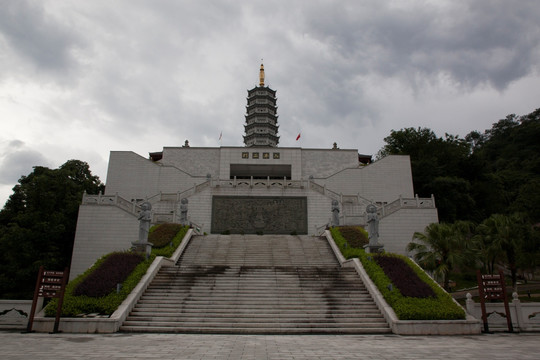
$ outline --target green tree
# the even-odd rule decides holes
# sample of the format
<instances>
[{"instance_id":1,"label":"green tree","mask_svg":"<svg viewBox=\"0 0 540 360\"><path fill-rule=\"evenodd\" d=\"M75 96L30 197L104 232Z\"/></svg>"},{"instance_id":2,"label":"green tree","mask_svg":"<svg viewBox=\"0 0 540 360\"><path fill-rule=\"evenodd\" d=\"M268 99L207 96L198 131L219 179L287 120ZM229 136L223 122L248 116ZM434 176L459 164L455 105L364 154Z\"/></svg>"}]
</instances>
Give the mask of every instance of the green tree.
<instances>
[{"instance_id":1,"label":"green tree","mask_svg":"<svg viewBox=\"0 0 540 360\"><path fill-rule=\"evenodd\" d=\"M413 185L416 193L424 197L435 195L441 221L448 222L467 219L471 210L475 208L474 199L470 196L471 186L468 180L464 178L465 168L464 164L468 159L471 149L471 144L465 140L453 135L445 134L444 138L437 137L433 131L427 128L408 128L397 131L392 130L391 134L383 140L387 143L379 152L378 158L390 155L409 155L411 160L411 166L413 177Z\"/></svg>"},{"instance_id":2,"label":"green tree","mask_svg":"<svg viewBox=\"0 0 540 360\"><path fill-rule=\"evenodd\" d=\"M540 148L540 108L530 114L519 117L513 114L495 123L491 129L486 130L474 147L468 163L474 165L475 171L468 171L468 179L472 185L472 194L479 209L480 221L494 214L511 214L515 212L525 212L534 224L540 221ZM465 138L471 138L472 134Z\"/></svg>"},{"instance_id":3,"label":"green tree","mask_svg":"<svg viewBox=\"0 0 540 360\"><path fill-rule=\"evenodd\" d=\"M433 223L426 227L425 232L415 232L413 236L413 241L408 244L407 251L412 252L415 260L425 269L432 272L437 278L442 279L443 286L445 290L449 291L449 275L455 268L467 263L470 258L469 250L472 244L471 240L474 226L471 222L459 221L453 224L441 223Z\"/></svg>"},{"instance_id":4,"label":"green tree","mask_svg":"<svg viewBox=\"0 0 540 360\"><path fill-rule=\"evenodd\" d=\"M488 268L491 274L494 272L496 263L499 262L506 265L511 273L512 285L516 292L517 276L517 268L518 262L523 246L524 240L530 237L531 227L525 220L523 215L519 214L507 215L497 214L493 214L479 225L477 229L478 233L477 238L480 245L481 255L488 255L483 258L484 266Z\"/></svg>"},{"instance_id":5,"label":"green tree","mask_svg":"<svg viewBox=\"0 0 540 360\"><path fill-rule=\"evenodd\" d=\"M28 176L22 176L0 213L0 298L30 298L35 284L35 277L40 265L53 269L62 269L70 264L79 206L84 191L95 195L104 188L98 177L91 174L88 164L78 160L69 160L57 169L36 166Z\"/></svg>"}]
</instances>

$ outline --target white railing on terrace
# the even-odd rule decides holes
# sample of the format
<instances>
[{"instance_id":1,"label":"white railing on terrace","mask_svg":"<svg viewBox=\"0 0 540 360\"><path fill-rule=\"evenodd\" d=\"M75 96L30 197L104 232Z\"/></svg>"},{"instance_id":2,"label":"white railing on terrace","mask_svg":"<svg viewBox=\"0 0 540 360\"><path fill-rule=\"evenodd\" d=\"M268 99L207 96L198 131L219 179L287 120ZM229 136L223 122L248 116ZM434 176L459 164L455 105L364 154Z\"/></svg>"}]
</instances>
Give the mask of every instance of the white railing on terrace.
<instances>
[{"instance_id":1,"label":"white railing on terrace","mask_svg":"<svg viewBox=\"0 0 540 360\"><path fill-rule=\"evenodd\" d=\"M308 188L339 202L341 210L340 217L340 224L366 224L366 206L373 202L359 195L347 195L339 194L310 180L269 179L269 177L265 179L239 179L235 178L224 180L216 180L210 179L181 192L173 193L159 193L144 200L154 205L160 202L166 202L179 203L182 198L186 198L210 187L255 188L303 189ZM429 198L421 198L417 195L413 198L400 198L388 204L376 204L381 219L401 209L424 208L435 208L435 200L433 195ZM89 195L84 193L82 204L113 205L137 216L142 210L136 202L129 201L117 195ZM176 222L177 216L176 204L169 209L157 209L153 214L153 222Z\"/></svg>"},{"instance_id":2,"label":"white railing on terrace","mask_svg":"<svg viewBox=\"0 0 540 360\"><path fill-rule=\"evenodd\" d=\"M435 200L433 195L429 198L420 198L417 194L415 198L405 198L401 197L395 201L391 203L383 205L380 209L380 216L383 217L387 216L401 209L406 208L435 208Z\"/></svg>"},{"instance_id":3,"label":"white railing on terrace","mask_svg":"<svg viewBox=\"0 0 540 360\"><path fill-rule=\"evenodd\" d=\"M129 201L117 195L104 195L100 194L96 195L91 195L84 193L83 195L82 204L91 205L93 204L98 205L105 205L116 206L134 215L138 215L141 211L141 208L134 202Z\"/></svg>"},{"instance_id":4,"label":"white railing on terrace","mask_svg":"<svg viewBox=\"0 0 540 360\"><path fill-rule=\"evenodd\" d=\"M265 179L255 179L251 177L248 179L237 179L235 176L233 179L223 180L212 180L210 186L221 187L225 187L240 188L244 187L255 188L291 188L302 189L309 184L308 182L303 180L289 180L285 178L281 179L271 179L269 176Z\"/></svg>"}]
</instances>

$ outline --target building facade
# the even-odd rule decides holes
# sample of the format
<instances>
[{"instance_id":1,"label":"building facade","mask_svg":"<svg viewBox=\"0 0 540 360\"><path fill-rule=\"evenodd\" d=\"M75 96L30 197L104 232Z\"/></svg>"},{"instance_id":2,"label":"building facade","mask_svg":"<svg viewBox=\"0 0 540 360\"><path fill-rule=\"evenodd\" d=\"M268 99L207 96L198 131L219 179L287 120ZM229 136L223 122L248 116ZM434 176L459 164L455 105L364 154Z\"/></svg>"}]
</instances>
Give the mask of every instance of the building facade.
<instances>
[{"instance_id":1,"label":"building facade","mask_svg":"<svg viewBox=\"0 0 540 360\"><path fill-rule=\"evenodd\" d=\"M260 86L248 91L248 100L244 141L245 147L166 147L146 158L130 151L114 151L110 154L105 194L92 196L86 194L80 209L72 260L71 277L80 274L102 255L112 251L128 249L138 234L138 216L141 202L148 201L152 204L153 223L180 222L180 201L187 203L187 216L189 221L202 232L210 233L297 234L319 235L331 223L333 205L337 204L340 225L366 225L366 205L373 204L377 205L379 220L379 238L387 251L405 254L405 249L415 231L423 231L426 226L438 220L434 198L418 198L414 193L409 156L390 156L371 163L355 149L306 149L298 147L278 147L276 103L275 91L264 86L264 71L261 65Z\"/></svg>"}]
</instances>

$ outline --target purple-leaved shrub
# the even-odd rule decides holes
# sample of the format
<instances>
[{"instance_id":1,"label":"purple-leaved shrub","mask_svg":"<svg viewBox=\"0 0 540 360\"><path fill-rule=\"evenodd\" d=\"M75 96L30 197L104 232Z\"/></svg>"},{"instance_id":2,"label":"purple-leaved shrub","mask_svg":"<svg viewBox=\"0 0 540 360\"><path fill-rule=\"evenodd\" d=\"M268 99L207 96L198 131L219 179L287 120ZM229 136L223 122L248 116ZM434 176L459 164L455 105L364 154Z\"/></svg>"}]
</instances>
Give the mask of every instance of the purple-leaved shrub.
<instances>
[{"instance_id":1,"label":"purple-leaved shrub","mask_svg":"<svg viewBox=\"0 0 540 360\"><path fill-rule=\"evenodd\" d=\"M374 256L374 259L391 281L399 290L403 296L421 298L436 297L436 295L431 287L419 278L418 276L404 260L398 257L383 255Z\"/></svg>"},{"instance_id":2,"label":"purple-leaved shrub","mask_svg":"<svg viewBox=\"0 0 540 360\"><path fill-rule=\"evenodd\" d=\"M101 297L107 295L116 289L117 284L122 284L140 262L145 259L141 254L122 252L110 254L97 269L88 275L74 290L74 295L79 296L83 295L93 297Z\"/></svg>"}]
</instances>

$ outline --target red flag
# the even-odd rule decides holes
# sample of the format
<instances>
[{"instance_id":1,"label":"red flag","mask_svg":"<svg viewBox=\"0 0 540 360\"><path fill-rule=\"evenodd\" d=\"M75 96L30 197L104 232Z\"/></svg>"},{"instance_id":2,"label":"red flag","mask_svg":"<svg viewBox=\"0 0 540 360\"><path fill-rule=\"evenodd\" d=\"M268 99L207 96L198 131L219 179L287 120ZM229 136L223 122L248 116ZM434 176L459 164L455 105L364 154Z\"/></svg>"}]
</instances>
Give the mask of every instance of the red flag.
<instances>
[{"instance_id":1,"label":"red flag","mask_svg":"<svg viewBox=\"0 0 540 360\"><path fill-rule=\"evenodd\" d=\"M301 134L300 132L296 138L296 142L297 141L300 139L301 135Z\"/></svg>"}]
</instances>

